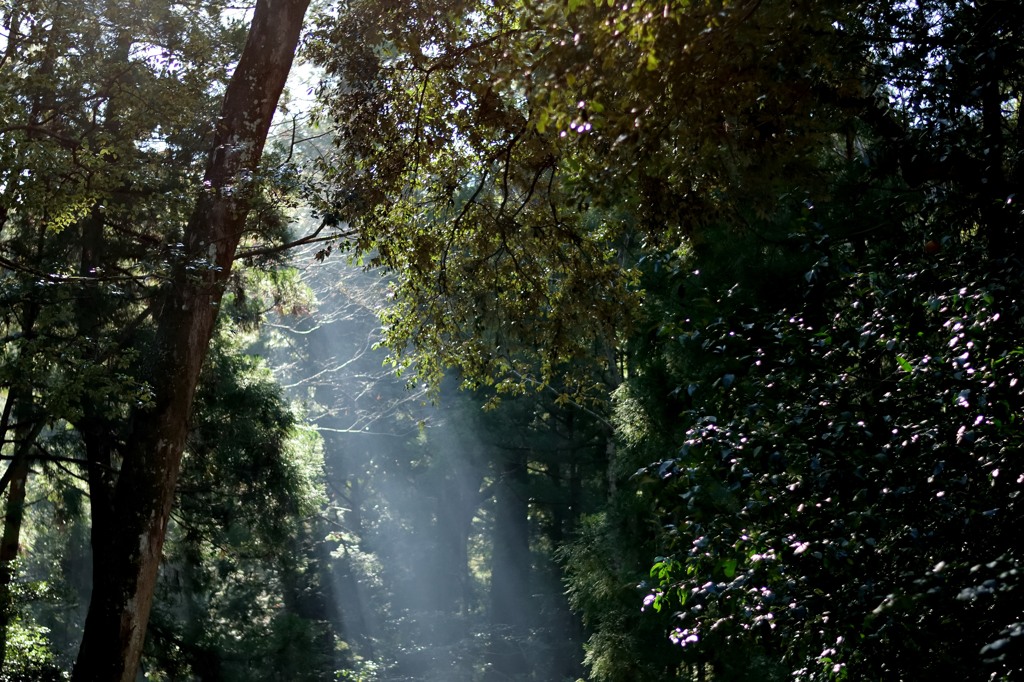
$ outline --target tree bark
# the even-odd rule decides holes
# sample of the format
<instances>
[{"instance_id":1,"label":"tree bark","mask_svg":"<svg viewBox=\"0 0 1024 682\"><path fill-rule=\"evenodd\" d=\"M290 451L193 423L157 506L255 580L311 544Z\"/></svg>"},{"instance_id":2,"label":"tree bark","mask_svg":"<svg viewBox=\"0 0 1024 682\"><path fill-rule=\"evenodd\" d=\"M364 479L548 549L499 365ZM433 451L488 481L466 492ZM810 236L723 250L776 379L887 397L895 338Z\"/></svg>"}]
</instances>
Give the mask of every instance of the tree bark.
<instances>
[{"instance_id":1,"label":"tree bark","mask_svg":"<svg viewBox=\"0 0 1024 682\"><path fill-rule=\"evenodd\" d=\"M28 477L30 470L29 453L42 428L42 422L38 420L34 423L30 422L31 406L27 406L22 395L17 397L23 401L14 406L18 421L15 431L15 448L9 471L9 487L4 516L2 538L0 542L0 673L5 666L8 629L12 619L14 607L10 588L14 578L14 563L18 556L24 516Z\"/></svg>"},{"instance_id":2,"label":"tree bark","mask_svg":"<svg viewBox=\"0 0 1024 682\"><path fill-rule=\"evenodd\" d=\"M14 578L14 564L20 548L20 534L23 522L28 476L30 469L29 453L43 427L43 421L35 416L33 389L30 380L26 383L10 385L0 420L0 451L7 438L8 431L13 431L13 458L3 477L5 484L0 486L0 490L9 486L3 525L3 534L0 540L0 674L5 666L9 626L11 622L14 609L10 588ZM21 330L27 342L35 338L35 325L41 309L39 301L32 296L24 309ZM43 252L43 238L40 232L36 245L38 256ZM11 424L12 415L15 423Z\"/></svg>"},{"instance_id":3,"label":"tree bark","mask_svg":"<svg viewBox=\"0 0 1024 682\"><path fill-rule=\"evenodd\" d=\"M184 251L177 260L157 315L157 337L149 362L152 379L152 406L137 410L114 492L110 527L96 534L97 570L83 640L73 674L75 682L133 682L140 662L143 644L198 377L207 352L225 282L228 277L251 203L250 183L257 169L272 119L294 57L309 0L258 0L246 45L226 91L202 187L184 236Z\"/></svg>"},{"instance_id":4,"label":"tree bark","mask_svg":"<svg viewBox=\"0 0 1024 682\"><path fill-rule=\"evenodd\" d=\"M523 644L530 627L536 622L536 604L531 591L531 559L529 541L528 501L525 493L528 484L527 457L523 451L510 451L499 472L500 481L495 489L495 505L492 544L490 602L491 640L489 654L491 669L485 680L521 679L529 674L530 664L525 655Z\"/></svg>"},{"instance_id":5,"label":"tree bark","mask_svg":"<svg viewBox=\"0 0 1024 682\"><path fill-rule=\"evenodd\" d=\"M3 537L0 543L0 672L4 667L6 656L7 634L14 608L10 587L14 576L13 563L17 557L20 541L20 532L23 518L27 481L29 470L29 460L21 447L10 465L12 473L3 526Z\"/></svg>"}]
</instances>

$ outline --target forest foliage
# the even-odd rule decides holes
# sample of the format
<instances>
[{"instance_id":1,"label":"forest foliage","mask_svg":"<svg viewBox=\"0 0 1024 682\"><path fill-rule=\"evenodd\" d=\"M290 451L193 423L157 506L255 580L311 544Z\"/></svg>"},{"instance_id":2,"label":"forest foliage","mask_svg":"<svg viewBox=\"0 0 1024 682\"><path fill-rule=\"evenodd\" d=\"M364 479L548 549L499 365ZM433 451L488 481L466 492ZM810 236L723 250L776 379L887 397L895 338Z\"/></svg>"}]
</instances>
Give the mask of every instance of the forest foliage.
<instances>
[{"instance_id":1,"label":"forest foliage","mask_svg":"<svg viewBox=\"0 0 1024 682\"><path fill-rule=\"evenodd\" d=\"M314 7L300 53L316 70L316 104L307 121L278 119L276 140L243 188L251 208L196 396L143 666L154 679L779 680L1011 680L1024 673L1020 548L1024 334L1022 245L1024 10L1012 0L890 2L429 0L413 3L346 0ZM220 103L245 40L244 20L226 4L0 3L0 335L5 514L0 580L5 679L59 679L74 658L93 576L81 565L103 566L103 501L111 491L161 380L151 351L177 269L217 278L211 263L182 251ZM308 213L309 233L288 228Z\"/></svg>"}]
</instances>

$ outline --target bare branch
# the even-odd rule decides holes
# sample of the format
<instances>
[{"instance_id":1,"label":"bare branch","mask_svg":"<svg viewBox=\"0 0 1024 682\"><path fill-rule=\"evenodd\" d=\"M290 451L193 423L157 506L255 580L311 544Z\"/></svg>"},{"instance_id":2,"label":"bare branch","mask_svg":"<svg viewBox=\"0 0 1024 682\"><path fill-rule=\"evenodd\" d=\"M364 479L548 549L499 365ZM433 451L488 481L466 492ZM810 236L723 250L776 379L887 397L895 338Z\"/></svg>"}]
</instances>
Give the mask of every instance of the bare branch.
<instances>
[{"instance_id":1,"label":"bare branch","mask_svg":"<svg viewBox=\"0 0 1024 682\"><path fill-rule=\"evenodd\" d=\"M355 230L321 236L322 232L329 226L329 221L325 218L314 232L293 241L278 245L269 245L242 250L236 255L236 259L246 259L277 254L300 246L350 238L357 234Z\"/></svg>"}]
</instances>

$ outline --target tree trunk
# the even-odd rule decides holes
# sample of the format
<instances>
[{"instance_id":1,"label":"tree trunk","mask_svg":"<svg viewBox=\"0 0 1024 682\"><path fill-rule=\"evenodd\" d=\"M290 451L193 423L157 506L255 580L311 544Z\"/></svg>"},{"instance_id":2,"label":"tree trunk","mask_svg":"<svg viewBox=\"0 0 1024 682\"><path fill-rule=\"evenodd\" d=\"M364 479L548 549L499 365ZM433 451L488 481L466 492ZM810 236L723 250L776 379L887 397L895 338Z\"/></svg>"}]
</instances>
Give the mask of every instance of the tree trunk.
<instances>
[{"instance_id":1,"label":"tree trunk","mask_svg":"<svg viewBox=\"0 0 1024 682\"><path fill-rule=\"evenodd\" d=\"M99 542L94 585L82 643L73 674L75 682L133 682L138 668L197 381L216 319L218 307L251 204L249 183L256 171L276 106L292 63L309 0L258 0L246 45L226 92L200 196L185 232L184 248L157 314L158 332L151 359L153 405L133 415L132 430L114 492L112 525L93 535Z\"/></svg>"},{"instance_id":2,"label":"tree trunk","mask_svg":"<svg viewBox=\"0 0 1024 682\"><path fill-rule=\"evenodd\" d=\"M439 561L435 565L436 574L432 580L434 586L430 610L445 611L451 614L467 614L472 610L474 598L469 563L469 538L472 532L472 522L480 507L478 492L484 476L474 468L469 466L451 471L440 482L439 494L436 499L436 521L433 531L439 542Z\"/></svg>"},{"instance_id":3,"label":"tree trunk","mask_svg":"<svg viewBox=\"0 0 1024 682\"><path fill-rule=\"evenodd\" d=\"M5 510L3 537L0 543L0 672L4 667L6 655L7 633L14 607L10 587L14 576L13 563L17 557L20 540L20 532L23 516L29 465L27 454L19 447L11 466L12 474L9 482L10 487Z\"/></svg>"},{"instance_id":4,"label":"tree trunk","mask_svg":"<svg viewBox=\"0 0 1024 682\"><path fill-rule=\"evenodd\" d=\"M6 651L8 628L12 619L14 608L10 587L14 577L14 563L18 556L20 545L20 534L23 524L28 476L30 469L29 452L42 427L42 423L27 424L30 410L26 410L24 404L17 404L14 410L18 413L18 424L16 428L15 449L9 472L8 495L6 503L2 537L0 541L0 671L3 670L6 659Z\"/></svg>"},{"instance_id":5,"label":"tree trunk","mask_svg":"<svg viewBox=\"0 0 1024 682\"><path fill-rule=\"evenodd\" d=\"M606 500L613 501L617 491L618 473L617 450L615 430L610 423L606 423L604 430L606 469ZM624 378L622 369L619 363L619 354L615 346L609 345L605 349L607 361L606 381L610 396L622 383Z\"/></svg>"},{"instance_id":6,"label":"tree trunk","mask_svg":"<svg viewBox=\"0 0 1024 682\"><path fill-rule=\"evenodd\" d=\"M528 502L526 495L527 479L527 458L522 451L510 451L499 473L500 480L495 489L495 507L492 539L493 543L491 567L490 602L491 640L490 653L491 673L486 679L516 679L527 674L530 668L523 646L530 627L535 621L536 604L531 591L531 559L529 545Z\"/></svg>"},{"instance_id":7,"label":"tree trunk","mask_svg":"<svg viewBox=\"0 0 1024 682\"><path fill-rule=\"evenodd\" d=\"M7 438L8 432L13 432L13 458L3 477L5 483L0 489L9 486L4 518L2 540L0 540L0 674L5 666L9 626L12 618L14 607L10 591L14 576L14 564L19 551L28 476L30 469L29 453L43 427L42 419L35 419L33 390L30 382L26 385L13 384L9 387L0 421L0 451ZM22 321L22 333L27 341L35 338L35 324L40 312L40 303L33 298L26 304ZM36 246L41 256L43 239L41 232ZM11 424L12 415L15 423Z\"/></svg>"},{"instance_id":8,"label":"tree trunk","mask_svg":"<svg viewBox=\"0 0 1024 682\"><path fill-rule=\"evenodd\" d=\"M42 420L34 417L30 394L14 391L15 395L9 395L8 402L17 401L13 409L16 419L13 458L5 475L8 479L8 495L5 508L2 537L0 541L0 673L4 668L9 627L14 610L10 587L14 578L14 563L18 556L24 516L28 477L30 470L30 451L44 426ZM5 420L10 413L5 407Z\"/></svg>"}]
</instances>

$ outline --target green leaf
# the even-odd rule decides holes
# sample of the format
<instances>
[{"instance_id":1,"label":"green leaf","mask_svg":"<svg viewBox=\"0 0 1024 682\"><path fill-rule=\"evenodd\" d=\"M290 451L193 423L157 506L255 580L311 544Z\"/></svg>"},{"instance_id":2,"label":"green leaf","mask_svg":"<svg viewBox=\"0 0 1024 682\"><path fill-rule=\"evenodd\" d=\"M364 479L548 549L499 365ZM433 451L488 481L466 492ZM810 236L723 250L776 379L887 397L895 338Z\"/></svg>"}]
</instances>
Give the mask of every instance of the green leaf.
<instances>
[{"instance_id":1,"label":"green leaf","mask_svg":"<svg viewBox=\"0 0 1024 682\"><path fill-rule=\"evenodd\" d=\"M538 115L537 121L535 126L538 133L542 134L545 132L547 125L549 121L549 115L546 111L542 110Z\"/></svg>"}]
</instances>

